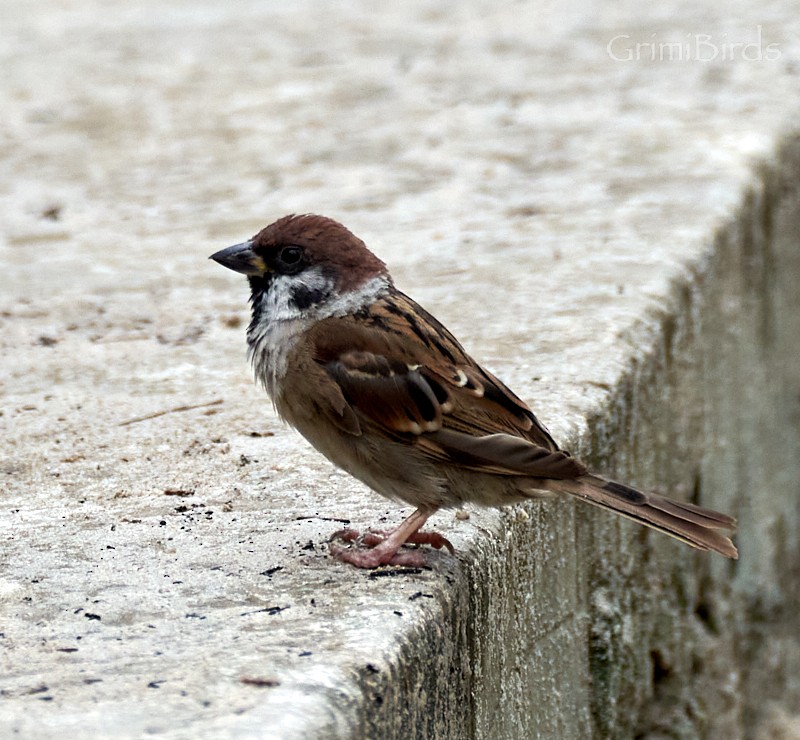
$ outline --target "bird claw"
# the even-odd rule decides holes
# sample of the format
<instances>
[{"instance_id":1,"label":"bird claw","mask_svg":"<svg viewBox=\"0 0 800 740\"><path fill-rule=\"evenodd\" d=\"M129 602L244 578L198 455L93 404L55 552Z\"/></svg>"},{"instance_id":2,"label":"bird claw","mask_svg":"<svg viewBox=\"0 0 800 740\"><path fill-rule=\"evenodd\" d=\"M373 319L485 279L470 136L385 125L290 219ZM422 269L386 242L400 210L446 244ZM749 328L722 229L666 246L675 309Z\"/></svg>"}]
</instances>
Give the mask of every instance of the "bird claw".
<instances>
[{"instance_id":1,"label":"bird claw","mask_svg":"<svg viewBox=\"0 0 800 740\"><path fill-rule=\"evenodd\" d=\"M437 549L447 548L452 555L455 551L451 542L437 532L415 532L409 535L404 543L397 546L389 542L391 532L369 530L363 533L347 528L335 532L330 539L330 552L335 558L362 568L373 568L383 565L398 565L410 567L427 567L424 550L399 550L402 544L427 545ZM355 547L343 547L333 541L338 540L355 544Z\"/></svg>"},{"instance_id":2,"label":"bird claw","mask_svg":"<svg viewBox=\"0 0 800 740\"><path fill-rule=\"evenodd\" d=\"M430 567L425 558L425 552L420 550L411 550L391 552L382 552L375 547L366 549L355 547L345 547L332 543L329 549L332 556L339 560L360 568L373 569L383 565L388 565L423 568Z\"/></svg>"},{"instance_id":3,"label":"bird claw","mask_svg":"<svg viewBox=\"0 0 800 740\"><path fill-rule=\"evenodd\" d=\"M417 532L409 537L406 542L411 544L428 545L438 550L445 548L449 551L451 555L455 555L455 549L451 542L442 535L437 532Z\"/></svg>"},{"instance_id":4,"label":"bird claw","mask_svg":"<svg viewBox=\"0 0 800 740\"><path fill-rule=\"evenodd\" d=\"M358 532L357 530L346 528L333 533L329 539L329 543L335 540L342 540L346 542L351 542L369 547L375 547L385 540L387 533L370 530L363 533Z\"/></svg>"},{"instance_id":5,"label":"bird claw","mask_svg":"<svg viewBox=\"0 0 800 740\"><path fill-rule=\"evenodd\" d=\"M362 533L350 528L346 528L333 533L329 539L329 543L338 539L347 542L352 542L369 547L375 547L389 537L391 533L384 530L368 530ZM415 532L408 537L404 544L428 545L436 549L446 548L451 554L455 555L455 549L451 542L438 532Z\"/></svg>"}]
</instances>

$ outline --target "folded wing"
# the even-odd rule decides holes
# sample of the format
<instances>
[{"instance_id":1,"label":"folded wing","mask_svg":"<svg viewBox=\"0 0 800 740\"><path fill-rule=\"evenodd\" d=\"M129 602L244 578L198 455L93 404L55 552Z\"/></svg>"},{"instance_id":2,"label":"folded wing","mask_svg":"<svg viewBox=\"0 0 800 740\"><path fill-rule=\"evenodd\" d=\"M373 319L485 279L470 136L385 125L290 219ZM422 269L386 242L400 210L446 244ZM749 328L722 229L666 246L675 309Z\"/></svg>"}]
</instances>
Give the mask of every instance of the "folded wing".
<instances>
[{"instance_id":1,"label":"folded wing","mask_svg":"<svg viewBox=\"0 0 800 740\"><path fill-rule=\"evenodd\" d=\"M360 433L365 425L372 425L391 437L403 439L437 461L498 475L546 478L575 478L587 470L557 446L548 432L526 405L502 383L472 360L449 332L436 319L398 292L392 301L377 302L357 322L344 317L319 322L312 330L315 362L336 386L336 418L349 418L351 412L358 420L358 425L348 424L350 433Z\"/></svg>"}]
</instances>

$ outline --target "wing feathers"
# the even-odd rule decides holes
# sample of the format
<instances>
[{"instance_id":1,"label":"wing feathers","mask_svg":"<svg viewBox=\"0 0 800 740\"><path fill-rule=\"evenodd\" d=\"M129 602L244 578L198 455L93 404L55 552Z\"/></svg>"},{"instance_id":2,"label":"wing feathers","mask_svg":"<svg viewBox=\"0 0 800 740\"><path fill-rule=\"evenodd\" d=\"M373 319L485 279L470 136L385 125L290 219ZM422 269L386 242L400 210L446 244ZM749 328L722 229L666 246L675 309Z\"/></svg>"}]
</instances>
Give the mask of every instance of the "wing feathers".
<instances>
[{"instance_id":1,"label":"wing feathers","mask_svg":"<svg viewBox=\"0 0 800 740\"><path fill-rule=\"evenodd\" d=\"M318 322L309 332L312 339L312 359L336 391L330 394L332 409L328 414L338 426L353 434L360 434L365 424L378 426L387 436L410 436L409 442L437 460L502 475L528 475L538 477L574 477L586 471L558 447L527 406L500 381L477 365L441 324L398 291L366 308L366 315L336 317Z\"/></svg>"},{"instance_id":2,"label":"wing feathers","mask_svg":"<svg viewBox=\"0 0 800 740\"><path fill-rule=\"evenodd\" d=\"M444 408L450 398L441 386L425 377L418 366L362 351L344 352L337 361L326 363L325 368L330 377L338 384L346 401L356 412L392 433L420 434L441 428Z\"/></svg>"},{"instance_id":3,"label":"wing feathers","mask_svg":"<svg viewBox=\"0 0 800 740\"><path fill-rule=\"evenodd\" d=\"M423 444L441 460L450 462L459 466L500 475L563 479L576 477L586 473L586 468L563 451L544 448L521 438L503 433L492 434L478 437L449 429L443 429L427 435L424 441L420 440L417 444Z\"/></svg>"}]
</instances>

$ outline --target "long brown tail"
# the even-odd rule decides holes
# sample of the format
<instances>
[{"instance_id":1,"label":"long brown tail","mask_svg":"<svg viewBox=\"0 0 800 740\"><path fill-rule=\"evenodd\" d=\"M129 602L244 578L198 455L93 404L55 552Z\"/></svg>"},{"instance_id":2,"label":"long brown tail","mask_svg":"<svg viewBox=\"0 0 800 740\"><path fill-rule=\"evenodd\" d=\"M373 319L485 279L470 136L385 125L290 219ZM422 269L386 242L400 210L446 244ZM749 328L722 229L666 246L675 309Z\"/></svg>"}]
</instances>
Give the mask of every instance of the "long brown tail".
<instances>
[{"instance_id":1,"label":"long brown tail","mask_svg":"<svg viewBox=\"0 0 800 740\"><path fill-rule=\"evenodd\" d=\"M578 497L589 503L615 512L630 519L671 536L691 546L704 551L713 550L729 558L738 559L738 552L731 540L718 530L736 530L736 521L733 517L688 503L669 499L654 493L644 493L622 484L590 474L572 480L548 480L548 489L565 492Z\"/></svg>"}]
</instances>

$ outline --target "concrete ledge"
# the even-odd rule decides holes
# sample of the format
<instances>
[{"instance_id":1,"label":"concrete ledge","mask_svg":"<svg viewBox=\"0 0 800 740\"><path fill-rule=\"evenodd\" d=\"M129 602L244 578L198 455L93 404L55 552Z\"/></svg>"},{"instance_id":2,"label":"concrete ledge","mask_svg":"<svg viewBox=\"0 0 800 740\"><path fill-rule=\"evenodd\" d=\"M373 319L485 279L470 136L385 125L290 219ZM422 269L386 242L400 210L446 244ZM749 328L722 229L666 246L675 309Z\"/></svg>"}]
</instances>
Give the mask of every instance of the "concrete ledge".
<instances>
[{"instance_id":1,"label":"concrete ledge","mask_svg":"<svg viewBox=\"0 0 800 740\"><path fill-rule=\"evenodd\" d=\"M713 4L664 9L423 2L333 8L310 0L279 12L260 3L151 3L66 7L49 2L0 10L8 42L3 51L0 219L0 524L0 735L27 737L543 737L769 737L796 729L800 715L800 468L800 304L800 138L798 134L797 17L789 3L740 9L734 21ZM291 211L320 211L344 221L392 266L399 284L445 321L470 350L528 400L562 443L601 470L739 515L739 563L702 555L596 511L561 501L436 519L459 553L432 558L431 571L362 573L329 560L325 542L343 519L361 528L405 515L330 467L280 424L251 381L244 360L245 286L204 262L210 251L253 233L267 220ZM779 59L663 60L613 59L607 44L619 35L640 43L700 34L779 48Z\"/></svg>"}]
</instances>

